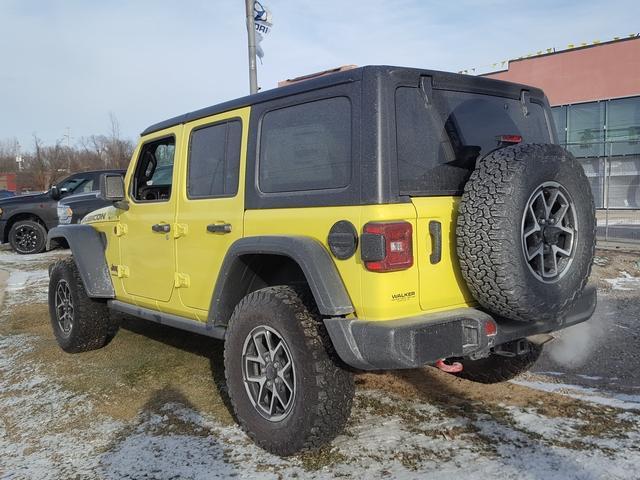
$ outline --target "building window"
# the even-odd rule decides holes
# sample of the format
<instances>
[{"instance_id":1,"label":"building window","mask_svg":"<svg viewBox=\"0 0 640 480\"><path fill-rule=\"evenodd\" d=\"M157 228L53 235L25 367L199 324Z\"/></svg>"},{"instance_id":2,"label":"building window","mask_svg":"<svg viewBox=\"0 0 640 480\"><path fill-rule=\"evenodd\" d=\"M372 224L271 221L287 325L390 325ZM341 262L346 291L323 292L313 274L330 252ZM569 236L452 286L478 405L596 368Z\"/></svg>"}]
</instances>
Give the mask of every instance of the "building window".
<instances>
[{"instance_id":1,"label":"building window","mask_svg":"<svg viewBox=\"0 0 640 480\"><path fill-rule=\"evenodd\" d=\"M562 134L562 120L566 118L567 134L567 149L575 155L584 169L591 185L597 208L640 209L640 96L597 102L593 102L552 108L560 144L564 144Z\"/></svg>"},{"instance_id":2,"label":"building window","mask_svg":"<svg viewBox=\"0 0 640 480\"><path fill-rule=\"evenodd\" d=\"M567 131L568 149L577 157L596 157L604 155L605 109L605 102L593 102L591 103L579 104L569 106L567 121Z\"/></svg>"},{"instance_id":3,"label":"building window","mask_svg":"<svg viewBox=\"0 0 640 480\"><path fill-rule=\"evenodd\" d=\"M640 97L627 98L612 100L608 102L607 128L607 141L612 141L611 150L611 155L625 155L640 154Z\"/></svg>"},{"instance_id":4,"label":"building window","mask_svg":"<svg viewBox=\"0 0 640 480\"><path fill-rule=\"evenodd\" d=\"M559 106L557 107L553 107L552 110L553 116L558 138L558 142L561 144L565 144L567 140L567 134L566 130L567 122L567 106Z\"/></svg>"},{"instance_id":5,"label":"building window","mask_svg":"<svg viewBox=\"0 0 640 480\"><path fill-rule=\"evenodd\" d=\"M605 176L605 166L603 158L587 158L587 159L578 159L584 170L590 185L594 198L595 208L604 208Z\"/></svg>"},{"instance_id":6,"label":"building window","mask_svg":"<svg viewBox=\"0 0 640 480\"><path fill-rule=\"evenodd\" d=\"M610 176L607 187L607 201L606 205L610 208L627 208L636 209L640 208L640 156L633 156L628 155L609 158L610 168Z\"/></svg>"},{"instance_id":7,"label":"building window","mask_svg":"<svg viewBox=\"0 0 640 480\"><path fill-rule=\"evenodd\" d=\"M345 97L336 97L283 108L266 113L262 120L259 163L259 186L261 191L268 193L332 189L344 187L349 184L351 175L351 101Z\"/></svg>"}]
</instances>

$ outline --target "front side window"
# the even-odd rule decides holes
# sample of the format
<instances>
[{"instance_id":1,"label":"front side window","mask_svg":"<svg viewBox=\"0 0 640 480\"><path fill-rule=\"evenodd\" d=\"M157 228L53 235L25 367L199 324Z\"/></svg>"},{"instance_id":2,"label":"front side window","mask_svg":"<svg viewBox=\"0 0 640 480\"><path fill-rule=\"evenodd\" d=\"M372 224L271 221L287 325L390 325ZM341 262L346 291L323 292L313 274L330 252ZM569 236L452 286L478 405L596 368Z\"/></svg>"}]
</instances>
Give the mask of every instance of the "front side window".
<instances>
[{"instance_id":1,"label":"front side window","mask_svg":"<svg viewBox=\"0 0 640 480\"><path fill-rule=\"evenodd\" d=\"M433 90L433 97L428 104L419 88L401 87L396 90L396 129L398 170L400 193L404 195L460 195L466 182L474 168L477 159L504 145L501 139L505 136L520 136L523 143L550 143L551 139L543 107L534 103L528 103L526 116L519 100L473 93L439 90Z\"/></svg>"},{"instance_id":2,"label":"front side window","mask_svg":"<svg viewBox=\"0 0 640 480\"><path fill-rule=\"evenodd\" d=\"M242 125L240 121L235 120L205 127L194 130L191 135L189 153L187 189L189 198L231 197L236 195L238 188Z\"/></svg>"},{"instance_id":3,"label":"front side window","mask_svg":"<svg viewBox=\"0 0 640 480\"><path fill-rule=\"evenodd\" d=\"M145 144L141 150L136 168L135 173L132 179L132 189L131 193L134 200L139 202L168 201L171 195L175 149L175 139L170 137Z\"/></svg>"},{"instance_id":4,"label":"front side window","mask_svg":"<svg viewBox=\"0 0 640 480\"><path fill-rule=\"evenodd\" d=\"M268 112L262 119L259 162L259 187L262 192L269 193L332 189L347 187L351 178L351 103L347 97L336 97L283 108Z\"/></svg>"}]
</instances>

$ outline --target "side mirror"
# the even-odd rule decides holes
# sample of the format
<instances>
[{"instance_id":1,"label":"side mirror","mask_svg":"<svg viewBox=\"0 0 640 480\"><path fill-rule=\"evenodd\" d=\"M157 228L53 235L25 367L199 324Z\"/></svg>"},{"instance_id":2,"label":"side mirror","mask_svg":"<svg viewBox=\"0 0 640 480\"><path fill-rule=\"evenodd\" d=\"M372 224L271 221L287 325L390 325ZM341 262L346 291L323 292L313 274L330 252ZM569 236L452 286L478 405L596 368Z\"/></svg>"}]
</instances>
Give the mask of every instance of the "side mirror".
<instances>
[{"instance_id":1,"label":"side mirror","mask_svg":"<svg viewBox=\"0 0 640 480\"><path fill-rule=\"evenodd\" d=\"M121 174L117 174L107 173L100 176L100 198L107 201L117 202L124 200L125 196L124 189L124 180Z\"/></svg>"},{"instance_id":2,"label":"side mirror","mask_svg":"<svg viewBox=\"0 0 640 480\"><path fill-rule=\"evenodd\" d=\"M115 207L122 210L129 210L129 205L125 198L125 193L124 180L123 175L111 173L101 174L100 181L100 189L98 197L104 200L113 202Z\"/></svg>"},{"instance_id":3,"label":"side mirror","mask_svg":"<svg viewBox=\"0 0 640 480\"><path fill-rule=\"evenodd\" d=\"M59 189L56 185L52 185L50 189L50 195L52 199L57 201L58 200L61 198L61 194Z\"/></svg>"}]
</instances>

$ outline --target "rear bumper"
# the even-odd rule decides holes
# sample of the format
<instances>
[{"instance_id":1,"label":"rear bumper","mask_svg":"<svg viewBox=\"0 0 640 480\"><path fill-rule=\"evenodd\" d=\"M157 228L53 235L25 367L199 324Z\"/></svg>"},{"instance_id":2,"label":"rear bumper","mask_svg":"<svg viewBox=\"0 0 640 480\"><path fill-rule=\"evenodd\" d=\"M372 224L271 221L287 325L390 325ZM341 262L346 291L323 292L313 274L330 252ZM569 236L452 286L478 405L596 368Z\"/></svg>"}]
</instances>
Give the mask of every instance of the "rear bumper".
<instances>
[{"instance_id":1,"label":"rear bumper","mask_svg":"<svg viewBox=\"0 0 640 480\"><path fill-rule=\"evenodd\" d=\"M434 363L438 360L453 357L481 356L487 354L495 347L511 341L536 335L550 333L588 320L595 309L597 298L595 286L588 286L565 319L556 324L542 323L525 323L494 318L485 312L475 308L465 308L439 313L387 321L369 321L357 319L329 318L324 321L335 349L342 360L354 368L365 370L400 369L415 368ZM497 324L497 333L493 335L486 334L489 323Z\"/></svg>"}]
</instances>

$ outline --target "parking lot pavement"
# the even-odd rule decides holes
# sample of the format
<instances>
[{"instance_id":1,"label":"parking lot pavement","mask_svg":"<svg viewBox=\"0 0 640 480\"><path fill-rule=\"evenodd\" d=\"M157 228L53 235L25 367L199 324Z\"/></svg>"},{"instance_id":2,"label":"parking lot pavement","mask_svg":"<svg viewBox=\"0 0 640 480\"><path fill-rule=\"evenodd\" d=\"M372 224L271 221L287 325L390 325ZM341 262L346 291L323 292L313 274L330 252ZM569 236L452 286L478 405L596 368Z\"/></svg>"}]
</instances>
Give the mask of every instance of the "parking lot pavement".
<instances>
[{"instance_id":1,"label":"parking lot pavement","mask_svg":"<svg viewBox=\"0 0 640 480\"><path fill-rule=\"evenodd\" d=\"M0 253L0 289L4 294L0 325L0 478L226 478L233 475L245 478L334 478L338 476L373 478L536 478L555 479L636 478L640 463L640 401L638 365L640 266L635 255L599 251L593 276L600 289L600 304L592 322L565 331L547 350L533 372L506 384L485 386L464 381L430 368L409 371L359 374L357 380L358 389L351 419L344 434L323 450L282 460L255 447L235 424L228 408L222 368L222 343L127 317L114 341L103 350L70 356L58 349L50 331L46 301L48 263L69 253L60 250L26 258L2 249Z\"/></svg>"}]
</instances>

